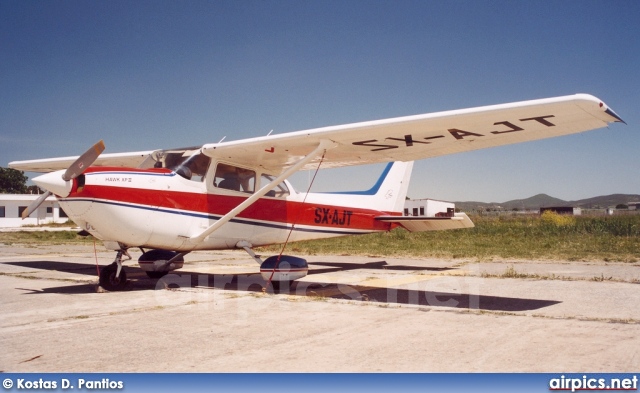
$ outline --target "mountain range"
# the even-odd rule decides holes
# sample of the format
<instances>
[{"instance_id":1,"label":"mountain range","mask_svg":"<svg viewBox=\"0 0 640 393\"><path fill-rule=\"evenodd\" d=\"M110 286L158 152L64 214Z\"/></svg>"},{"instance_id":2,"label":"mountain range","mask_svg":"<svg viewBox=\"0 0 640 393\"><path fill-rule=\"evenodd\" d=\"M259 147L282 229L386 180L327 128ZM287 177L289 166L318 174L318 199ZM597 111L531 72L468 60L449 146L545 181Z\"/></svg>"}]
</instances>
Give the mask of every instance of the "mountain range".
<instances>
[{"instance_id":1,"label":"mountain range","mask_svg":"<svg viewBox=\"0 0 640 393\"><path fill-rule=\"evenodd\" d=\"M611 207L615 207L618 205L626 205L631 202L640 202L640 194L615 194L572 201L567 201L552 197L546 194L539 194L525 199L512 200L500 203L494 202L489 203L470 201L465 201L455 202L456 207L462 211L487 210L489 209L494 210L536 210L542 207L551 207L566 206L579 207L585 209L601 209Z\"/></svg>"}]
</instances>

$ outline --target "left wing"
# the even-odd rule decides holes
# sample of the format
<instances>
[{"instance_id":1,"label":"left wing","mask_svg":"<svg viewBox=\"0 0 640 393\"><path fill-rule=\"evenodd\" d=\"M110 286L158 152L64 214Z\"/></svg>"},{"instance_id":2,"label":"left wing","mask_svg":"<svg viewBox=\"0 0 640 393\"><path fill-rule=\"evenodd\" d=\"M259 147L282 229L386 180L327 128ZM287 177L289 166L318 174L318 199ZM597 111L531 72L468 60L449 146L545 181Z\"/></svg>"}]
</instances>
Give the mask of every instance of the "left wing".
<instances>
[{"instance_id":1,"label":"left wing","mask_svg":"<svg viewBox=\"0 0 640 393\"><path fill-rule=\"evenodd\" d=\"M607 126L609 122L622 122L624 121L596 97L584 94L567 96L403 117L315 129L241 140L209 144L202 146L202 152L212 157L253 166L261 166L274 175L295 164L323 141L333 142L333 146L327 150L323 160L323 167L327 168L395 161L409 161L479 149L547 138L581 132ZM302 169L312 169L316 167L320 156L305 165Z\"/></svg>"},{"instance_id":2,"label":"left wing","mask_svg":"<svg viewBox=\"0 0 640 393\"><path fill-rule=\"evenodd\" d=\"M14 169L31 172L51 172L63 169L67 169L70 165L78 159L78 156L73 156L69 157L64 157L10 162L9 166ZM153 151L142 151L138 152L120 153L104 154L100 155L92 165L97 166L129 167L134 168L138 167Z\"/></svg>"}]
</instances>

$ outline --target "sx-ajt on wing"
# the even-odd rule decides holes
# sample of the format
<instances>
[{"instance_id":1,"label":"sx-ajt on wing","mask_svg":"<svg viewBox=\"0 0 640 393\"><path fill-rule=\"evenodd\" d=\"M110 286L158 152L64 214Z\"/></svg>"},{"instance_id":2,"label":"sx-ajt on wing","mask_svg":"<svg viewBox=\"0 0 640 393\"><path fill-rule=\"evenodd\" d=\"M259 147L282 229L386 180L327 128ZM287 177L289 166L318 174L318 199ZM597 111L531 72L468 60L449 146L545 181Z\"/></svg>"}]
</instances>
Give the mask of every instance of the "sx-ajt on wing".
<instances>
[{"instance_id":1,"label":"sx-ajt on wing","mask_svg":"<svg viewBox=\"0 0 640 393\"><path fill-rule=\"evenodd\" d=\"M115 261L101 270L100 285L109 290L123 289L127 279L122 264L129 248L138 247L143 251L138 264L151 277L160 277L183 266L184 255L192 251L243 248L261 265L261 274L277 288L307 275L306 260L290 256L273 256L263 261L253 252L252 247L296 241L386 231L398 226L414 231L468 228L474 225L463 212L436 217L407 217L402 214L414 160L576 133L607 126L611 122L623 122L619 116L599 99L590 95L579 94L553 98L371 121L184 148L101 155L105 145L100 141L81 156L11 162L10 166L18 170L49 173L34 178L33 183L48 191L25 210L25 217L35 210L46 197L53 193L71 219L117 253ZM370 190L350 193L307 193L295 191L287 180L295 171L356 165L389 162L378 182Z\"/></svg>"}]
</instances>

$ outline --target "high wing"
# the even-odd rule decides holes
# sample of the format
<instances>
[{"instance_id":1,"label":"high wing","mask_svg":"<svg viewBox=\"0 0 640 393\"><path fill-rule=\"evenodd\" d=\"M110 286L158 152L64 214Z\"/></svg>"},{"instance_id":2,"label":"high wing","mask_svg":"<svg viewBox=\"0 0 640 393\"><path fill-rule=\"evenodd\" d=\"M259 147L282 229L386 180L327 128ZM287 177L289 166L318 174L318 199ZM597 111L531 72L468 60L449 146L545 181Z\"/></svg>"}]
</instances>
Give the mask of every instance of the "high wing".
<instances>
[{"instance_id":1,"label":"high wing","mask_svg":"<svg viewBox=\"0 0 640 393\"><path fill-rule=\"evenodd\" d=\"M625 122L597 97L585 94L567 96L394 118L321 128L204 145L201 149L203 153L211 157L243 165L264 168L267 173L278 174L290 168L322 144L328 147L324 156L320 155L308 161L301 169L314 169L322 157L324 168L328 168L396 161L409 161L486 148L571 134L604 127L611 122ZM23 171L46 172L67 168L77 157L60 158L10 162L9 166ZM95 166L116 166L137 167L154 151L103 154L94 162Z\"/></svg>"},{"instance_id":2,"label":"high wing","mask_svg":"<svg viewBox=\"0 0 640 393\"><path fill-rule=\"evenodd\" d=\"M610 122L624 122L621 118L596 97L585 94L568 96L441 112L335 126L241 140L209 144L202 146L202 152L212 157L253 166L261 166L271 173L278 173L294 164L316 147L323 140L333 142L333 147L327 150L323 160L323 168L327 168L395 161L408 161L570 134L605 127ZM320 156L305 165L302 169L314 169L321 157Z\"/></svg>"},{"instance_id":3,"label":"high wing","mask_svg":"<svg viewBox=\"0 0 640 393\"><path fill-rule=\"evenodd\" d=\"M36 172L51 172L63 169L67 169L79 156L64 157L10 162L9 165L12 168L23 171ZM130 167L134 168L138 167L153 151L142 151L138 152L101 154L92 165L97 166Z\"/></svg>"}]
</instances>

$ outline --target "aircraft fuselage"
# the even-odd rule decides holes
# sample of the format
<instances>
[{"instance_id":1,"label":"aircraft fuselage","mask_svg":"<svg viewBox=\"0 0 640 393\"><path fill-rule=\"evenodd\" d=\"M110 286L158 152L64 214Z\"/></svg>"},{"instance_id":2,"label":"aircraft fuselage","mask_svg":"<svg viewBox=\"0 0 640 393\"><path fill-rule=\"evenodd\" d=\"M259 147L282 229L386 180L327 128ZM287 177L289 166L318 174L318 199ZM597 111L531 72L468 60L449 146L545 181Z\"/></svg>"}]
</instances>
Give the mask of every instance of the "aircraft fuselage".
<instances>
[{"instance_id":1,"label":"aircraft fuselage","mask_svg":"<svg viewBox=\"0 0 640 393\"><path fill-rule=\"evenodd\" d=\"M289 192L284 195L262 197L202 242L195 245L189 241L248 198L250 193L217 187L207 176L195 181L182 177L174 171L165 168L137 169L93 167L74 181L69 195L59 199L62 207L73 221L103 241L118 242L129 247L145 247L181 251L234 248L239 241L248 240L254 246L282 243L286 240L294 224L295 228L289 240L294 241L385 231L390 230L390 224L375 220L376 216L394 213L377 211L348 204L349 199L342 196L341 200L348 203L339 205L330 203L336 196L329 194L309 194L303 204L304 194L297 193L286 183Z\"/></svg>"}]
</instances>

